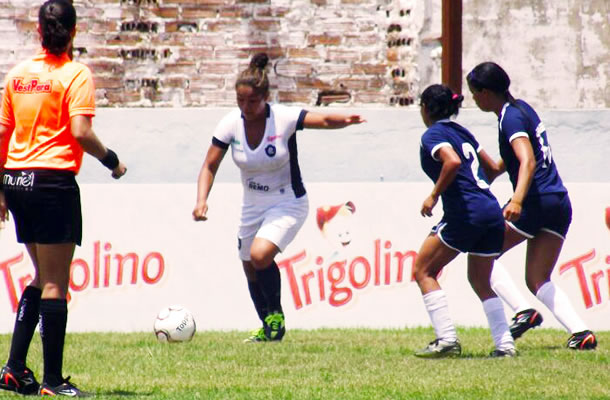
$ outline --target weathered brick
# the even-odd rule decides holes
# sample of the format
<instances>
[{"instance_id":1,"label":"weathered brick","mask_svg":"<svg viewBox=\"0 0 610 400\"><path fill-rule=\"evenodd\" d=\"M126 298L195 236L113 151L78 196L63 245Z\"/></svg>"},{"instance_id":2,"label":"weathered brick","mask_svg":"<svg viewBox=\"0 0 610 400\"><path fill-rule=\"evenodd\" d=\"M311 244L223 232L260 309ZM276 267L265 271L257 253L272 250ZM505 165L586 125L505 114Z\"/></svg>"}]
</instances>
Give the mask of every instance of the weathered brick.
<instances>
[{"instance_id":1,"label":"weathered brick","mask_svg":"<svg viewBox=\"0 0 610 400\"><path fill-rule=\"evenodd\" d=\"M249 18L253 16L253 10L249 7L242 5L234 5L230 6L224 6L219 8L219 16L222 18Z\"/></svg>"},{"instance_id":2,"label":"weathered brick","mask_svg":"<svg viewBox=\"0 0 610 400\"><path fill-rule=\"evenodd\" d=\"M215 18L217 13L217 7L207 6L202 6L200 5L196 7L184 7L182 10L182 17L188 19L211 18Z\"/></svg>"},{"instance_id":3,"label":"weathered brick","mask_svg":"<svg viewBox=\"0 0 610 400\"><path fill-rule=\"evenodd\" d=\"M181 61L183 62L170 63L164 64L162 68L162 72L166 74L189 74L193 75L197 74L197 67L195 62L189 61Z\"/></svg>"},{"instance_id":4,"label":"weathered brick","mask_svg":"<svg viewBox=\"0 0 610 400\"><path fill-rule=\"evenodd\" d=\"M216 89L221 89L225 88L226 84L226 80L221 77L207 77L203 78L197 77L192 77L189 81L188 90L191 92L198 92L203 90Z\"/></svg>"},{"instance_id":5,"label":"weathered brick","mask_svg":"<svg viewBox=\"0 0 610 400\"><path fill-rule=\"evenodd\" d=\"M249 22L250 27L256 31L279 31L281 27L280 21L275 19L250 19Z\"/></svg>"},{"instance_id":6,"label":"weathered brick","mask_svg":"<svg viewBox=\"0 0 610 400\"><path fill-rule=\"evenodd\" d=\"M202 61L199 66L197 70L198 74L223 75L236 73L236 67L237 63L230 62L208 61Z\"/></svg>"},{"instance_id":7,"label":"weathered brick","mask_svg":"<svg viewBox=\"0 0 610 400\"><path fill-rule=\"evenodd\" d=\"M311 91L301 91L297 92L289 91L291 92L279 91L278 94L278 98L279 102L286 103L296 103L311 104L315 97L314 92L310 90Z\"/></svg>"},{"instance_id":8,"label":"weathered brick","mask_svg":"<svg viewBox=\"0 0 610 400\"><path fill-rule=\"evenodd\" d=\"M158 7L160 8L155 8L150 11L155 15L155 16L163 18L178 18L179 16L179 8L177 7Z\"/></svg>"},{"instance_id":9,"label":"weathered brick","mask_svg":"<svg viewBox=\"0 0 610 400\"><path fill-rule=\"evenodd\" d=\"M122 78L117 76L113 76L95 75L94 80L95 87L99 89L122 89L124 86Z\"/></svg>"},{"instance_id":10,"label":"weathered brick","mask_svg":"<svg viewBox=\"0 0 610 400\"><path fill-rule=\"evenodd\" d=\"M307 36L307 45L310 46L320 45L331 46L336 46L341 44L342 39L342 35L336 34L311 34Z\"/></svg>"},{"instance_id":11,"label":"weathered brick","mask_svg":"<svg viewBox=\"0 0 610 400\"><path fill-rule=\"evenodd\" d=\"M307 48L289 48L287 52L287 56L291 58L316 58L314 59L320 58L321 54L320 50L313 48L309 47Z\"/></svg>"},{"instance_id":12,"label":"weathered brick","mask_svg":"<svg viewBox=\"0 0 610 400\"><path fill-rule=\"evenodd\" d=\"M216 21L205 22L205 27L207 31L214 32L222 32L224 33L237 31L242 25L242 21L235 19L225 19Z\"/></svg>"}]
</instances>

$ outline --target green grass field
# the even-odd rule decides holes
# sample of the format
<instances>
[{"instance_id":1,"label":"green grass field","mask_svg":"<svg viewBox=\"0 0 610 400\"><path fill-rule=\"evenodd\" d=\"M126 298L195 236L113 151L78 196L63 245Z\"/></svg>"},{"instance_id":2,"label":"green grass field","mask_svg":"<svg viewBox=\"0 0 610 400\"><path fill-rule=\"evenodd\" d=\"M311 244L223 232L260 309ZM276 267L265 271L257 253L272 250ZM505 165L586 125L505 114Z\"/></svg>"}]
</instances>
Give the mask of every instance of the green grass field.
<instances>
[{"instance_id":1,"label":"green grass field","mask_svg":"<svg viewBox=\"0 0 610 400\"><path fill-rule=\"evenodd\" d=\"M413 356L414 351L426 345L434 336L431 327L399 330L333 329L309 331L297 330L289 331L283 343L242 344L245 332L198 332L190 343L159 344L152 333L118 334L68 334L63 370L78 387L105 399L551 399L610 399L610 332L598 332L599 347L596 351L579 352L566 349L564 345L569 335L559 330L541 329L529 332L517 342L520 355L513 359L490 359L486 357L493 347L488 329L458 329L463 349L462 358L435 360L422 360ZM40 341L36 334L28 363L40 378L42 371ZM7 355L10 342L10 335L0 335L0 347ZM17 398L5 391L0 398Z\"/></svg>"}]
</instances>

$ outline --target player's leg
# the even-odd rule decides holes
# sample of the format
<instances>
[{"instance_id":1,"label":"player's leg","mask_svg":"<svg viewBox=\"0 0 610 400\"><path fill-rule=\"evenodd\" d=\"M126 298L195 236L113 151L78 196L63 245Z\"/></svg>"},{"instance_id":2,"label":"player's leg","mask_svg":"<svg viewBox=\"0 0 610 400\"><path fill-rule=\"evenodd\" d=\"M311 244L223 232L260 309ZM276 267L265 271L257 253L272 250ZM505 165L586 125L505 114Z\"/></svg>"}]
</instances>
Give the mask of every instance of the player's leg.
<instances>
[{"instance_id":1,"label":"player's leg","mask_svg":"<svg viewBox=\"0 0 610 400\"><path fill-rule=\"evenodd\" d=\"M574 309L568 297L562 289L551 281L551 274L555 266L563 244L563 238L551 232L542 231L528 242L526 261L526 280L528 287L536 296L553 314L556 318L572 335L568 340L567 347L575 349L594 349L597 345L596 337L590 330Z\"/></svg>"},{"instance_id":2,"label":"player's leg","mask_svg":"<svg viewBox=\"0 0 610 400\"><path fill-rule=\"evenodd\" d=\"M267 315L264 320L265 324L266 336L271 340L281 340L285 332L285 326L284 315L281 303L281 277L279 269L273 258L281 251L274 243L264 238L256 237L253 242L251 248L251 263L254 268L258 283L267 305Z\"/></svg>"},{"instance_id":3,"label":"player's leg","mask_svg":"<svg viewBox=\"0 0 610 400\"><path fill-rule=\"evenodd\" d=\"M414 354L419 357L430 358L461 355L461 348L455 327L450 317L446 295L440 286L436 278L442 269L446 265L458 255L458 251L444 245L436 234L431 234L424 241L416 258L414 275L423 297L423 301L435 331L436 339L423 349Z\"/></svg>"},{"instance_id":4,"label":"player's leg","mask_svg":"<svg viewBox=\"0 0 610 400\"><path fill-rule=\"evenodd\" d=\"M468 254L468 279L473 289L481 301L490 329L495 345L495 349L491 354L492 357L511 357L516 355L514 340L511 335L504 311L502 302L491 287L490 280L494 262L494 256L486 257Z\"/></svg>"},{"instance_id":5,"label":"player's leg","mask_svg":"<svg viewBox=\"0 0 610 400\"><path fill-rule=\"evenodd\" d=\"M242 261L244 272L246 276L249 292L258 316L261 321L261 328L254 330L248 338L243 342L255 342L266 341L267 339L264 333L265 318L268 314L268 308L266 300L256 274L256 271L250 261Z\"/></svg>"},{"instance_id":6,"label":"player's leg","mask_svg":"<svg viewBox=\"0 0 610 400\"><path fill-rule=\"evenodd\" d=\"M512 279L501 263L496 260L492 273L491 280L491 284L493 289L500 298L513 309L514 314L510 328L511 333L514 339L521 337L527 331L540 325L543 321L542 315L535 309L530 304L516 287ZM506 224L503 248L503 252L505 252L527 239L533 236L519 229L513 224Z\"/></svg>"},{"instance_id":7,"label":"player's leg","mask_svg":"<svg viewBox=\"0 0 610 400\"><path fill-rule=\"evenodd\" d=\"M15 391L22 394L33 394L38 391L39 385L32 371L26 365L26 361L29 348L35 330L39 320L39 312L41 293L39 285L37 262L35 255L35 244L26 244L26 247L31 257L35 271L35 276L33 280L25 289L22 294L18 305L11 343L9 358L6 365L0 373L0 388L7 390Z\"/></svg>"},{"instance_id":8,"label":"player's leg","mask_svg":"<svg viewBox=\"0 0 610 400\"><path fill-rule=\"evenodd\" d=\"M58 244L36 244L36 256L39 266L40 282L42 290L42 295L40 305L40 332L42 341L44 365L44 375L40 390L41 394L55 393L57 388L62 386L65 382L62 374L64 345L67 319L67 303L66 299L69 283L70 265L75 247L75 243L62 243Z\"/></svg>"}]
</instances>

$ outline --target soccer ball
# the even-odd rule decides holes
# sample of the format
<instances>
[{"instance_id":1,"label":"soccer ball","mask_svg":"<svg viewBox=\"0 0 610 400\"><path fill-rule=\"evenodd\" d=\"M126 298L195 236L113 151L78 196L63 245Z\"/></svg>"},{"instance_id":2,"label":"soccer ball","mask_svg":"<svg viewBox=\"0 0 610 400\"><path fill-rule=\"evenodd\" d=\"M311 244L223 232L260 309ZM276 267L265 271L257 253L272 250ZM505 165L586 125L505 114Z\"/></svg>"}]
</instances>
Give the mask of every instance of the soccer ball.
<instances>
[{"instance_id":1,"label":"soccer ball","mask_svg":"<svg viewBox=\"0 0 610 400\"><path fill-rule=\"evenodd\" d=\"M181 342L190 341L194 335L196 330L196 325L192 313L185 308L179 305L173 305L162 309L157 316L154 323L154 332L159 342Z\"/></svg>"}]
</instances>

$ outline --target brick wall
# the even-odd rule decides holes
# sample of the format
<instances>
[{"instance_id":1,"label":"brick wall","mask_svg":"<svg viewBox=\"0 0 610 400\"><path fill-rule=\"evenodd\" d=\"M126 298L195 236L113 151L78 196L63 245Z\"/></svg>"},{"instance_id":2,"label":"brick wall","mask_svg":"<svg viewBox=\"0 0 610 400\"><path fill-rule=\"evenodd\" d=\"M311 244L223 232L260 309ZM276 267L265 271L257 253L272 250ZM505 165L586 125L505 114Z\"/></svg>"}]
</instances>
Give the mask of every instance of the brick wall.
<instances>
[{"instance_id":1,"label":"brick wall","mask_svg":"<svg viewBox=\"0 0 610 400\"><path fill-rule=\"evenodd\" d=\"M144 107L234 105L234 84L236 73L245 67L253 53L264 51L271 57L272 100L288 103L323 104L335 103L396 105L401 106L412 104L418 90L417 51L419 44L419 24L415 7L424 7L425 1L393 0L74 0L79 20L74 52L75 59L90 66L95 76L97 101L99 106ZM0 76L4 76L15 63L35 52L39 44L36 32L37 11L42 1L0 0Z\"/></svg>"}]
</instances>

